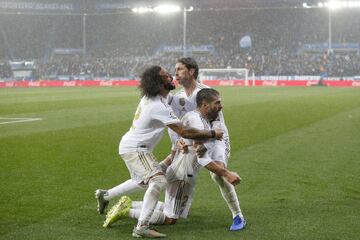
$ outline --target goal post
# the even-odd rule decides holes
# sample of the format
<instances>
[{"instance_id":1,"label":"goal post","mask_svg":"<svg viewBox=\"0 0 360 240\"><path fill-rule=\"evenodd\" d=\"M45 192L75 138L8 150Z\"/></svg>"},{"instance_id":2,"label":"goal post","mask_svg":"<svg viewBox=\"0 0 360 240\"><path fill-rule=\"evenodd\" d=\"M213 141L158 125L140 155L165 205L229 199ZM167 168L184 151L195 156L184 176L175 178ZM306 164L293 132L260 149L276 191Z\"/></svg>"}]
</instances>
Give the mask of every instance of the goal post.
<instances>
[{"instance_id":1,"label":"goal post","mask_svg":"<svg viewBox=\"0 0 360 240\"><path fill-rule=\"evenodd\" d=\"M200 69L199 70L199 76L198 78L200 82L203 82L204 80L209 81L215 80L222 81L228 81L239 80L244 81L245 85L245 86L249 86L248 73L248 69L244 68L202 68Z\"/></svg>"}]
</instances>

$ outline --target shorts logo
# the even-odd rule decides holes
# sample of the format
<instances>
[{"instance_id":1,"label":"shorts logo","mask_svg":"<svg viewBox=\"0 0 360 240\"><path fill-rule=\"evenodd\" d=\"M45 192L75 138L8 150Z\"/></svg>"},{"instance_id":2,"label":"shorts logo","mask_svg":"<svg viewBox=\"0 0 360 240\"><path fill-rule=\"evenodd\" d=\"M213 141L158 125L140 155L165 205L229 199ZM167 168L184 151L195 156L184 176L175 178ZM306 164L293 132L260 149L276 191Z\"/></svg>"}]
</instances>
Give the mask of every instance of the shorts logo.
<instances>
[{"instance_id":1,"label":"shorts logo","mask_svg":"<svg viewBox=\"0 0 360 240\"><path fill-rule=\"evenodd\" d=\"M180 98L179 101L180 106L182 106L182 108L185 104L185 98Z\"/></svg>"}]
</instances>

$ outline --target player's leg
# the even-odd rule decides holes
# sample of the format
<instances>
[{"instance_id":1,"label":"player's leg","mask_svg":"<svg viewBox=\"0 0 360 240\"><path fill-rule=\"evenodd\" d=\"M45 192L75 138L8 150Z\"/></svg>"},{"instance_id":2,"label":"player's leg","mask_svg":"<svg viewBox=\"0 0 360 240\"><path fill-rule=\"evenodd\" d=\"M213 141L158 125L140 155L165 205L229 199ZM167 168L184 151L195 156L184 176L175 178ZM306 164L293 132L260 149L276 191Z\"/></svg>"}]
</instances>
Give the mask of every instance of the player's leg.
<instances>
[{"instance_id":1,"label":"player's leg","mask_svg":"<svg viewBox=\"0 0 360 240\"><path fill-rule=\"evenodd\" d=\"M192 201L193 197L194 183L195 183L191 178L189 182L181 181L176 181L171 183L167 185L166 190L165 199L165 203L158 202L152 215L149 221L150 224L165 225L170 225L175 224L179 217L187 218ZM107 219L104 224L104 226L108 227L116 221L124 217L128 217L138 219L140 218L141 210L144 205L142 201L132 201L130 209L126 205L121 203L126 196L123 196L119 201L109 212L108 215L113 214L109 217L117 219ZM125 207L118 207L123 206Z\"/></svg>"},{"instance_id":2,"label":"player's leg","mask_svg":"<svg viewBox=\"0 0 360 240\"><path fill-rule=\"evenodd\" d=\"M117 221L121 219L128 218L130 218L139 219L143 202L141 201L132 201L128 196L124 196L119 199L119 200L109 211L107 214L106 219L104 222L103 227L109 227ZM160 202L158 202L152 215L150 219L150 224L155 224L160 225L164 223L166 217L165 216L163 212L163 209L164 203Z\"/></svg>"},{"instance_id":3,"label":"player's leg","mask_svg":"<svg viewBox=\"0 0 360 240\"><path fill-rule=\"evenodd\" d=\"M147 186L139 184L135 181L131 179L128 180L108 190L98 189L95 192L95 199L96 197L98 203L98 207L97 209L99 213L99 214L103 214L105 210L108 205L110 200L116 197L121 196L127 195L135 191L144 190Z\"/></svg>"},{"instance_id":4,"label":"player's leg","mask_svg":"<svg viewBox=\"0 0 360 240\"><path fill-rule=\"evenodd\" d=\"M143 201L132 201L131 209L141 209L143 204ZM163 211L164 207L164 202L158 201L157 206L156 204L155 210L162 211Z\"/></svg>"},{"instance_id":5,"label":"player's leg","mask_svg":"<svg viewBox=\"0 0 360 240\"><path fill-rule=\"evenodd\" d=\"M239 200L234 186L225 180L225 178L218 176L214 173L210 172L211 177L218 186L220 190L221 194L233 216L233 223L230 228L230 230L234 231L243 229L245 227L246 223L241 210ZM217 160L216 162L226 167L229 156L230 150L229 144L225 143L222 141L218 141L215 145L214 150L210 158Z\"/></svg>"},{"instance_id":6,"label":"player's leg","mask_svg":"<svg viewBox=\"0 0 360 240\"><path fill-rule=\"evenodd\" d=\"M157 225L161 225L165 224L166 217L163 211L162 211L155 209L149 221L150 224ZM141 209L130 209L128 215L128 217L136 219L139 219L141 211Z\"/></svg>"},{"instance_id":7,"label":"player's leg","mask_svg":"<svg viewBox=\"0 0 360 240\"><path fill-rule=\"evenodd\" d=\"M154 176L152 176L149 182L149 187L145 193L143 203L137 225L133 231L133 237L165 237L166 235L157 232L149 228L151 215L152 216L158 201L160 197L161 192L165 189L166 185L166 179L162 172Z\"/></svg>"},{"instance_id":8,"label":"player's leg","mask_svg":"<svg viewBox=\"0 0 360 240\"><path fill-rule=\"evenodd\" d=\"M106 216L106 218L104 222L103 227L109 227L118 220L122 218L127 217L131 208L132 204L132 200L127 196L124 196L119 199L119 200L108 212Z\"/></svg>"},{"instance_id":9,"label":"player's leg","mask_svg":"<svg viewBox=\"0 0 360 240\"><path fill-rule=\"evenodd\" d=\"M150 220L150 224L165 225L171 225L176 224L178 217L187 218L192 201L192 197L194 188L194 184L183 181L176 181L168 184L166 188L165 199L164 203L159 202ZM140 215L139 206L142 203L140 202L134 204L132 208L129 212L129 217L136 218L138 219ZM136 205L137 209L134 208Z\"/></svg>"},{"instance_id":10,"label":"player's leg","mask_svg":"<svg viewBox=\"0 0 360 240\"><path fill-rule=\"evenodd\" d=\"M168 225L175 224L179 217L187 218L192 201L192 197L194 188L194 184L188 182L182 181L175 181L168 184L166 189L164 207L164 211L166 218L163 224Z\"/></svg>"},{"instance_id":11,"label":"player's leg","mask_svg":"<svg viewBox=\"0 0 360 240\"><path fill-rule=\"evenodd\" d=\"M138 182L142 182L149 185L144 195L143 203L137 225L133 231L133 237L165 237L166 235L157 232L149 228L150 219L154 211L160 197L161 192L165 189L167 181L158 163L155 158L151 152L136 152L138 153L127 154L123 154L122 157L130 172L132 179Z\"/></svg>"},{"instance_id":12,"label":"player's leg","mask_svg":"<svg viewBox=\"0 0 360 240\"><path fill-rule=\"evenodd\" d=\"M210 173L212 178L217 185L218 185L223 198L227 204L232 214L234 220L233 224L230 229L233 230L240 230L244 228L246 224L246 222L244 218L240 207L240 203L234 186L228 182L222 177L220 177L213 173Z\"/></svg>"},{"instance_id":13,"label":"player's leg","mask_svg":"<svg viewBox=\"0 0 360 240\"><path fill-rule=\"evenodd\" d=\"M105 210L109 203L109 201L116 197L124 196L136 191L145 190L148 186L144 184L140 184L132 179L128 179L128 180L108 190L101 189L97 189L95 192L95 198L97 199L98 205L97 209L99 213L99 214L103 214ZM174 155L176 155L174 151L166 157L161 163L160 161L160 166L163 172L165 173L167 168L170 164Z\"/></svg>"}]
</instances>

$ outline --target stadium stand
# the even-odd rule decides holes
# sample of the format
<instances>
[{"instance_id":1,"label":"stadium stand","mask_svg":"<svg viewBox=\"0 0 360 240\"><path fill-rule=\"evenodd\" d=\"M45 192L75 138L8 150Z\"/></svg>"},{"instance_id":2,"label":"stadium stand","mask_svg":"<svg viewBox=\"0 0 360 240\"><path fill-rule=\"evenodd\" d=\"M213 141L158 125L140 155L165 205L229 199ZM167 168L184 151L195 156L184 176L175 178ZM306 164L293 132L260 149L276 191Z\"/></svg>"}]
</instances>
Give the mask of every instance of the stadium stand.
<instances>
[{"instance_id":1,"label":"stadium stand","mask_svg":"<svg viewBox=\"0 0 360 240\"><path fill-rule=\"evenodd\" d=\"M347 10L333 15L332 26L332 40L335 50L329 54L327 50L328 32L328 12L323 9L296 9L278 8L276 9L230 9L219 11L210 10L189 12L187 20L187 46L212 46L215 52L192 53L199 63L201 68L250 68L257 75L310 75L334 77L360 76L360 31L354 31L354 26L360 26L360 18L357 10ZM182 15L158 17L154 14L140 17L130 13L114 15L94 15L87 18L86 30L87 54L58 55L53 52L54 48L69 49L82 49L82 16L46 15L0 15L2 41L0 41L0 78L7 79L12 76L8 60L35 60L39 79L55 79L65 75L64 79L80 78L134 78L149 63L162 65L169 69L173 68L175 59L183 54L175 51L159 51L160 47L170 49L182 45ZM239 41L245 36L249 36L251 40L251 47L240 47Z\"/></svg>"}]
</instances>

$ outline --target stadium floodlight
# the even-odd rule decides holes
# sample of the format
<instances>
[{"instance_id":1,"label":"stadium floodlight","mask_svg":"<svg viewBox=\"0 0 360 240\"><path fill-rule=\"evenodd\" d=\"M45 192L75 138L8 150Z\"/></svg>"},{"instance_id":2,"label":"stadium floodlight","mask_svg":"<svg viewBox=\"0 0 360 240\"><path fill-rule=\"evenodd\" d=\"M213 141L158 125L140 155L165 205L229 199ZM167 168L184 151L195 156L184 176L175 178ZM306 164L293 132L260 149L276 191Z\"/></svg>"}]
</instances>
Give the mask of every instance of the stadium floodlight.
<instances>
[{"instance_id":1,"label":"stadium floodlight","mask_svg":"<svg viewBox=\"0 0 360 240\"><path fill-rule=\"evenodd\" d=\"M335 10L343 8L359 8L360 6L360 1L345 1L331 0L327 2L319 2L318 5L320 7L326 7L331 10Z\"/></svg>"},{"instance_id":2,"label":"stadium floodlight","mask_svg":"<svg viewBox=\"0 0 360 240\"><path fill-rule=\"evenodd\" d=\"M192 6L188 7L190 8L184 9L188 12L190 12L194 10L194 7Z\"/></svg>"},{"instance_id":3,"label":"stadium floodlight","mask_svg":"<svg viewBox=\"0 0 360 240\"><path fill-rule=\"evenodd\" d=\"M183 54L185 57L186 53L186 32L187 12L191 12L195 9L191 6L187 9L186 7L182 8L180 6L171 4L165 4L154 7L139 7L130 9L135 13L138 14L152 13L151 12L157 13L162 15L166 14L177 13L182 11L183 13Z\"/></svg>"},{"instance_id":4,"label":"stadium floodlight","mask_svg":"<svg viewBox=\"0 0 360 240\"><path fill-rule=\"evenodd\" d=\"M330 0L325 2L326 1L319 2L316 4L311 3L303 2L302 7L305 8L327 8L332 11L333 11L344 8L359 8L360 6L360 1L344 1L334 0Z\"/></svg>"},{"instance_id":5,"label":"stadium floodlight","mask_svg":"<svg viewBox=\"0 0 360 240\"><path fill-rule=\"evenodd\" d=\"M131 8L132 12L140 14L149 13L153 12L161 14L169 14L179 12L181 11L181 7L177 5L165 4L164 5L160 5L155 7L143 7Z\"/></svg>"},{"instance_id":6,"label":"stadium floodlight","mask_svg":"<svg viewBox=\"0 0 360 240\"><path fill-rule=\"evenodd\" d=\"M138 8L134 8L130 9L135 13L140 14L148 13L153 11L153 9L148 7L140 7Z\"/></svg>"},{"instance_id":7,"label":"stadium floodlight","mask_svg":"<svg viewBox=\"0 0 360 240\"><path fill-rule=\"evenodd\" d=\"M343 5L342 4L340 1L329 1L328 4L328 8L331 10L335 10L341 8L342 8Z\"/></svg>"},{"instance_id":8,"label":"stadium floodlight","mask_svg":"<svg viewBox=\"0 0 360 240\"><path fill-rule=\"evenodd\" d=\"M359 8L360 6L360 1L349 1L348 4L349 7L352 8Z\"/></svg>"},{"instance_id":9,"label":"stadium floodlight","mask_svg":"<svg viewBox=\"0 0 360 240\"><path fill-rule=\"evenodd\" d=\"M154 8L153 7L154 12L156 12L160 14L168 14L178 12L182 11L181 10L180 6L176 5L172 5L164 4L165 5L160 5Z\"/></svg>"}]
</instances>

